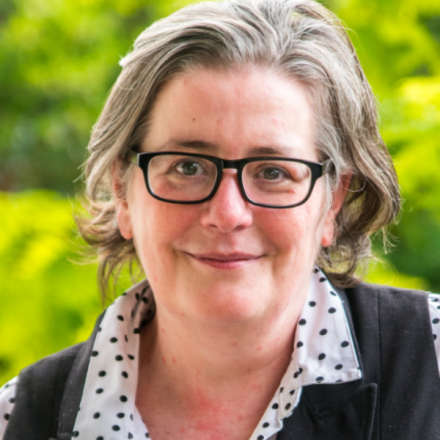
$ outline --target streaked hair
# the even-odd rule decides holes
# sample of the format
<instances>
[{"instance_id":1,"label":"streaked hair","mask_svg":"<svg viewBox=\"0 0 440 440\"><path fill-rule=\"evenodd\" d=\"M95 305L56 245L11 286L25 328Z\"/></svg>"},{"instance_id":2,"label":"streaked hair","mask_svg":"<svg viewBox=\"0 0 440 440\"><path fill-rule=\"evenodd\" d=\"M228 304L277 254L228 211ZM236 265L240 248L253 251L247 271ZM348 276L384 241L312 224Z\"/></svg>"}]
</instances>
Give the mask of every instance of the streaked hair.
<instances>
[{"instance_id":1,"label":"streaked hair","mask_svg":"<svg viewBox=\"0 0 440 440\"><path fill-rule=\"evenodd\" d=\"M117 279L122 266L138 261L133 240L125 240L120 234L116 220L116 206L111 184L111 171L114 166L124 182L128 183L133 168L126 159L130 151L141 143L147 133L151 109L161 86L175 76L199 67L220 70L230 70L248 64L273 69L301 83L311 95L317 125L316 146L322 160L330 158L334 164L327 180L330 190L335 189L342 174L349 173L353 175L344 204L336 219L334 242L330 247L320 249L316 264L325 270L334 285L344 287L356 284L359 280L359 266L371 256L371 236L394 220L400 208L400 198L396 174L390 156L378 130L376 101L346 30L334 14L317 2L310 0L230 0L217 2L204 2L186 7L148 27L136 40L132 51L121 62L122 69L95 127L88 147L90 155L86 165L86 193L89 215L78 219L80 230L86 241L93 246L99 258L99 285L104 293L112 276ZM119 197L125 197L122 187Z\"/></svg>"}]
</instances>

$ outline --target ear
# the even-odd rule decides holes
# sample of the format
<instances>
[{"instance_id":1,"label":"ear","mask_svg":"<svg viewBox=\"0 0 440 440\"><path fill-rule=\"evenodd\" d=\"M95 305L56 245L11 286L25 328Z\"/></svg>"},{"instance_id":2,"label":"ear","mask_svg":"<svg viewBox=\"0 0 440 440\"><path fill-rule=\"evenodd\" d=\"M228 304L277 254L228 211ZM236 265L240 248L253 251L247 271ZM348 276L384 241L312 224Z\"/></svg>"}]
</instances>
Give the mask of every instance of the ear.
<instances>
[{"instance_id":1,"label":"ear","mask_svg":"<svg viewBox=\"0 0 440 440\"><path fill-rule=\"evenodd\" d=\"M325 216L325 221L323 227L321 242L321 247L329 247L333 241L335 230L335 226L334 222L342 206L350 184L352 176L352 173L342 175L337 189L333 192L332 197L332 205L328 211Z\"/></svg>"},{"instance_id":2,"label":"ear","mask_svg":"<svg viewBox=\"0 0 440 440\"><path fill-rule=\"evenodd\" d=\"M119 229L122 236L127 240L131 239L133 237L131 217L128 203L126 195L126 189L124 184L122 183L119 171L120 164L116 160L113 164L111 173L112 177L112 183L113 195L115 200L117 212L116 217Z\"/></svg>"}]
</instances>

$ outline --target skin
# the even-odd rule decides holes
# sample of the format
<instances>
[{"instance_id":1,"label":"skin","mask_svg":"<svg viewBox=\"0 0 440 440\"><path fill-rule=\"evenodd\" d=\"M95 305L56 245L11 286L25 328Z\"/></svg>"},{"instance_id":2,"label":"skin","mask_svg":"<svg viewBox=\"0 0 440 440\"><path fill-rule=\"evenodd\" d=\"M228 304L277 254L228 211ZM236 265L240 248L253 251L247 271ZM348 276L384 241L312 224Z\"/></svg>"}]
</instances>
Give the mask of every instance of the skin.
<instances>
[{"instance_id":1,"label":"skin","mask_svg":"<svg viewBox=\"0 0 440 440\"><path fill-rule=\"evenodd\" d=\"M274 210L251 205L242 198L238 187L235 170L225 170L218 191L213 199L202 204L186 205L164 203L151 197L146 189L141 170L136 167L125 199L117 199L119 229L126 239L133 238L140 259L156 298L157 316L141 335L139 375L136 404L154 440L183 439L249 439L280 382L291 356L295 326L307 295L309 281L319 247L331 245L334 232L334 220L342 204L349 177L344 177L329 210L325 210L326 191L324 179L319 179L308 202L293 209ZM161 89L153 109L150 129L142 145L142 151L178 151L197 152L230 159L267 155L297 158L318 162L318 155L314 143L315 126L309 97L302 85L273 71L249 66L226 72L199 69L176 77ZM121 184L114 172L114 190L116 195ZM182 145L182 141L199 141L197 146Z\"/></svg>"}]
</instances>

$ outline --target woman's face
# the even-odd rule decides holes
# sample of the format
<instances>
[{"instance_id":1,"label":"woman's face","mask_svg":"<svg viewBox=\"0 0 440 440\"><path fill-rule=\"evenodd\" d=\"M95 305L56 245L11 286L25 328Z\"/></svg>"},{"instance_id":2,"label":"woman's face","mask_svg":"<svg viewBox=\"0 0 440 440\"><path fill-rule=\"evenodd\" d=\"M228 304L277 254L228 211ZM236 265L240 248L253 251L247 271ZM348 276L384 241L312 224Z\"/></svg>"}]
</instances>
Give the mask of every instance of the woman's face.
<instances>
[{"instance_id":1,"label":"woman's face","mask_svg":"<svg viewBox=\"0 0 440 440\"><path fill-rule=\"evenodd\" d=\"M244 200L239 189L235 170L224 170L220 187L212 200L196 205L171 204L157 200L148 193L141 170L136 167L128 191L127 199L118 201L118 224L125 239L133 237L137 251L158 303L158 311L165 310L174 316L222 324L241 323L264 319L275 319L290 310L300 310L307 294L309 280L320 245L329 245L333 236L333 220L342 201L342 191L337 192L331 210L325 209L325 179L318 179L310 199L304 205L288 209L271 209L254 206ZM269 70L248 67L226 73L200 69L175 77L161 89L154 106L148 134L142 143L142 152L179 151L213 155L228 160L267 155L319 161L315 145L315 127L309 97L302 85Z\"/></svg>"}]
</instances>

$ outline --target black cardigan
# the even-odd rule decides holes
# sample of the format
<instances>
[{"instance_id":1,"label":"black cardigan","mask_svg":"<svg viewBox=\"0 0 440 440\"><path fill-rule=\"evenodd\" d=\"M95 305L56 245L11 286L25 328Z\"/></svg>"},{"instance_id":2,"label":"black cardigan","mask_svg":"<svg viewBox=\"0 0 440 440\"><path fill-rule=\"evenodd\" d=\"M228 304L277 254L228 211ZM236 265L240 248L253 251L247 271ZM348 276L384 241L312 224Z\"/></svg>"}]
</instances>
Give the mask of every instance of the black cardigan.
<instances>
[{"instance_id":1,"label":"black cardigan","mask_svg":"<svg viewBox=\"0 0 440 440\"><path fill-rule=\"evenodd\" d=\"M291 416L284 421L284 429L276 435L279 440L440 440L440 380L432 333L426 293L365 284L339 292L347 312L363 373L363 379L353 382L338 384L317 384L304 387L300 403ZM101 315L89 340L42 360L23 370L19 377L15 404L3 440L70 440L81 398L94 339L103 315Z\"/></svg>"}]
</instances>

